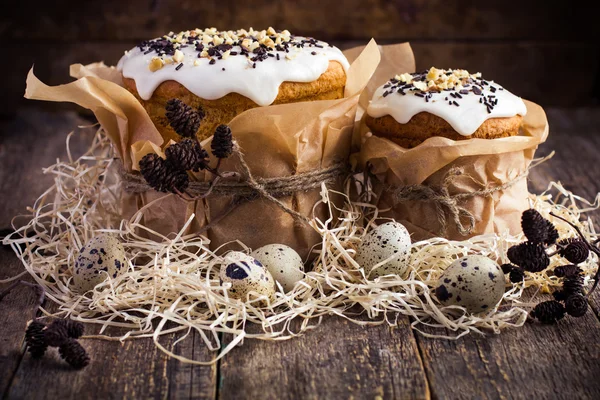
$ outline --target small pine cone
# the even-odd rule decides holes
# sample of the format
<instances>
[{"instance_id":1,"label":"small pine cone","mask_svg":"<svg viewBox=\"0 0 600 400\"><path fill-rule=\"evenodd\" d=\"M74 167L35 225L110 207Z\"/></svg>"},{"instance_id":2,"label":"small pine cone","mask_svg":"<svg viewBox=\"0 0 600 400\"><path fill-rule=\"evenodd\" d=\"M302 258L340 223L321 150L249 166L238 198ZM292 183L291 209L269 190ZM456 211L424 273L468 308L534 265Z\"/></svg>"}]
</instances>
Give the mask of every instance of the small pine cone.
<instances>
[{"instance_id":1,"label":"small pine cone","mask_svg":"<svg viewBox=\"0 0 600 400\"><path fill-rule=\"evenodd\" d=\"M65 324L60 322L60 320L55 320L46 328L45 333L46 341L48 345L54 347L58 347L65 343L69 337L67 328Z\"/></svg>"},{"instance_id":2,"label":"small pine cone","mask_svg":"<svg viewBox=\"0 0 600 400\"><path fill-rule=\"evenodd\" d=\"M59 347L59 353L62 358L69 364L73 367L77 369L81 369L89 364L90 359L86 351L77 340L70 338L65 341L65 343Z\"/></svg>"},{"instance_id":3,"label":"small pine cone","mask_svg":"<svg viewBox=\"0 0 600 400\"><path fill-rule=\"evenodd\" d=\"M514 265L509 263L508 263L501 265L501 268L504 274L509 274L513 269L517 268L519 268Z\"/></svg>"},{"instance_id":4,"label":"small pine cone","mask_svg":"<svg viewBox=\"0 0 600 400\"><path fill-rule=\"evenodd\" d=\"M219 125L216 129L214 133L213 139L211 144L211 148L212 154L216 157L220 159L229 157L233 151L233 142L231 130L227 125Z\"/></svg>"},{"instance_id":5,"label":"small pine cone","mask_svg":"<svg viewBox=\"0 0 600 400\"><path fill-rule=\"evenodd\" d=\"M573 239L575 240L570 240L566 244L564 240L559 243L559 248L558 254L566 259L570 262L574 264L578 264L586 261L589 255L589 249L586 243L579 239Z\"/></svg>"},{"instance_id":6,"label":"small pine cone","mask_svg":"<svg viewBox=\"0 0 600 400\"><path fill-rule=\"evenodd\" d=\"M560 290L556 291L555 290L552 294L555 300L558 301L565 301L566 299L566 297L564 291Z\"/></svg>"},{"instance_id":7,"label":"small pine cone","mask_svg":"<svg viewBox=\"0 0 600 400\"><path fill-rule=\"evenodd\" d=\"M139 163L140 171L148 184L157 191L166 192L167 190L165 183L166 177L168 173L168 166L165 160L156 154L151 153L144 156Z\"/></svg>"},{"instance_id":8,"label":"small pine cone","mask_svg":"<svg viewBox=\"0 0 600 400\"><path fill-rule=\"evenodd\" d=\"M519 268L514 268L511 272L510 270L509 278L512 283L520 283L524 280L525 275L523 270Z\"/></svg>"},{"instance_id":9,"label":"small pine cone","mask_svg":"<svg viewBox=\"0 0 600 400\"><path fill-rule=\"evenodd\" d=\"M197 111L192 108L179 99L174 98L169 100L166 105L166 114L165 114L170 126L181 136L189 138L194 138L199 127L201 121L204 117L204 113L202 109Z\"/></svg>"},{"instance_id":10,"label":"small pine cone","mask_svg":"<svg viewBox=\"0 0 600 400\"><path fill-rule=\"evenodd\" d=\"M522 228L525 235L530 242L539 243L544 243L548 245L555 243L558 238L558 234L553 224L545 218L535 209L529 209L523 212L521 222Z\"/></svg>"},{"instance_id":11,"label":"small pine cone","mask_svg":"<svg viewBox=\"0 0 600 400\"><path fill-rule=\"evenodd\" d=\"M63 325L65 327L68 337L76 339L80 338L84 332L84 328L83 324L77 321L70 320L66 319L60 319L53 322Z\"/></svg>"},{"instance_id":12,"label":"small pine cone","mask_svg":"<svg viewBox=\"0 0 600 400\"><path fill-rule=\"evenodd\" d=\"M563 318L565 313L565 309L563 305L557 301L551 300L537 304L534 309L530 312L530 316L536 319L545 324L552 324Z\"/></svg>"},{"instance_id":13,"label":"small pine cone","mask_svg":"<svg viewBox=\"0 0 600 400\"><path fill-rule=\"evenodd\" d=\"M546 220L546 225L547 237L544 243L549 246L554 244L558 241L559 236L558 232L555 226L548 220Z\"/></svg>"},{"instance_id":14,"label":"small pine cone","mask_svg":"<svg viewBox=\"0 0 600 400\"><path fill-rule=\"evenodd\" d=\"M169 169L170 173L167 176L166 183L169 191L175 193L178 191L181 192L185 191L189 185L189 177L186 172L170 165Z\"/></svg>"},{"instance_id":15,"label":"small pine cone","mask_svg":"<svg viewBox=\"0 0 600 400\"><path fill-rule=\"evenodd\" d=\"M570 315L574 317L581 317L586 314L588 307L587 301L583 295L579 294L575 294L568 297L565 302L565 306L566 312Z\"/></svg>"},{"instance_id":16,"label":"small pine cone","mask_svg":"<svg viewBox=\"0 0 600 400\"><path fill-rule=\"evenodd\" d=\"M569 275L564 278L563 285L563 289L566 298L567 298L573 295L579 294L583 294L583 277L580 275Z\"/></svg>"},{"instance_id":17,"label":"small pine cone","mask_svg":"<svg viewBox=\"0 0 600 400\"><path fill-rule=\"evenodd\" d=\"M157 154L151 153L143 157L139 164L141 172L147 183L153 188L158 191L165 192L174 192L177 190L182 191L186 189L189 184L189 178L186 172L175 167L165 160L160 157Z\"/></svg>"},{"instance_id":18,"label":"small pine cone","mask_svg":"<svg viewBox=\"0 0 600 400\"><path fill-rule=\"evenodd\" d=\"M547 268L550 262L549 258L544 248L540 243L529 242L525 242L514 246L508 249L507 256L512 263L520 266L523 270L531 272L539 272Z\"/></svg>"},{"instance_id":19,"label":"small pine cone","mask_svg":"<svg viewBox=\"0 0 600 400\"><path fill-rule=\"evenodd\" d=\"M179 169L186 171L190 170L196 172L206 168L208 161L208 154L195 139L185 139L170 146L165 151L167 161Z\"/></svg>"},{"instance_id":20,"label":"small pine cone","mask_svg":"<svg viewBox=\"0 0 600 400\"><path fill-rule=\"evenodd\" d=\"M25 341L29 351L34 358L41 358L44 354L48 346L44 332L46 325L42 323L37 321L32 321L29 325L26 330L25 337Z\"/></svg>"},{"instance_id":21,"label":"small pine cone","mask_svg":"<svg viewBox=\"0 0 600 400\"><path fill-rule=\"evenodd\" d=\"M570 276L578 275L582 273L583 271L581 268L576 265L562 265L564 266L559 266L554 269L554 274L555 276L560 278Z\"/></svg>"}]
</instances>

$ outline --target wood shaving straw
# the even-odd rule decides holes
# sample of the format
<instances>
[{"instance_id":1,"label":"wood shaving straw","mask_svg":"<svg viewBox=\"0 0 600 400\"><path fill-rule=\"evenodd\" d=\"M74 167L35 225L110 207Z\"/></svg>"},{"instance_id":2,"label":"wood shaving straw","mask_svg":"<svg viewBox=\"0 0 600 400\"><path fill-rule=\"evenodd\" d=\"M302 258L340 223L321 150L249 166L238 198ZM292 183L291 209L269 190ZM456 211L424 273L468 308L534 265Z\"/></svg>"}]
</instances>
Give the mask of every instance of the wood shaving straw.
<instances>
[{"instance_id":1,"label":"wood shaving straw","mask_svg":"<svg viewBox=\"0 0 600 400\"><path fill-rule=\"evenodd\" d=\"M288 294L278 291L273 302L258 296L246 303L228 297L227 288L219 283L218 274L222 259L207 247L208 239L202 236L180 234L165 237L140 224L143 209L129 220L121 220L118 208L120 193L117 183L110 141L99 128L88 151L77 160L72 157L67 139L68 159L44 169L44 174L53 174L55 182L28 210L30 215L15 217L13 222L16 232L6 238L3 243L11 245L27 271L46 291L47 297L59 306L56 315L102 326L99 334L86 337L113 340L150 337L163 352L182 361L197 364L212 364L244 339L279 340L290 339L318 326L325 315L336 315L362 325L395 324L402 314L411 318L413 328L427 336L455 339L471 332L499 332L505 328L522 326L527 318L527 313L537 302L535 296L524 296L524 288L532 287L544 293L559 285L558 279L550 274L554 267L566 261L554 256L550 268L540 273L526 273L525 284L512 284L507 280L507 290L499 306L485 314L471 315L459 306L442 307L431 293L439 276L453 260L471 253L492 257L501 264L507 262L506 249L524 239L520 236L486 234L460 242L435 238L414 243L410 270L406 279L391 275L369 281L353 257L362 238L378 219L379 210L371 204L347 201L343 209L334 210L335 205L328 200L332 193L323 187L318 207L328 206L330 218L324 221L314 218L310 223L321 234L322 242L313 250L317 257L305 278ZM123 243L130 263L124 273L97 286L91 291L82 295L71 290L72 270L79 249L92 237L103 232L118 235ZM590 218L579 221L584 214L600 207L600 195L591 203L568 191L559 183L552 182L544 194L530 196L530 204L547 218L551 211L576 224L591 241L597 236ZM209 350L220 352L217 358L209 361L191 360L173 353L159 343L159 336L182 331L181 341L193 330L197 331ZM597 257L591 256L583 265L586 286L597 265ZM576 236L575 232L564 222L553 219L562 238ZM116 338L104 334L107 327L122 327L129 332ZM143 231L162 237L162 242L146 239ZM222 341L223 334L232 334L234 339L225 346ZM261 328L257 334L246 329L251 322ZM358 181L349 179L346 185L347 194ZM291 324L294 319L301 320L300 324Z\"/></svg>"}]
</instances>

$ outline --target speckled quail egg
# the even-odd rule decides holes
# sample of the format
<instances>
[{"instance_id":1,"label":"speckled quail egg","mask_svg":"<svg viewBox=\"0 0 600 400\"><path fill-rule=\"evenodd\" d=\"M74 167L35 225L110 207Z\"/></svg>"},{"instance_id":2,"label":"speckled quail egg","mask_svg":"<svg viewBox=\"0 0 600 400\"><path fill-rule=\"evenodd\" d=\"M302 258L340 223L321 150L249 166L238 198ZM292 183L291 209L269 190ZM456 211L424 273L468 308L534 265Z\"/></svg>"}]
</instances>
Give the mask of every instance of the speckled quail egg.
<instances>
[{"instance_id":1,"label":"speckled quail egg","mask_svg":"<svg viewBox=\"0 0 600 400\"><path fill-rule=\"evenodd\" d=\"M275 286L273 277L265 267L256 259L242 252L233 251L226 254L224 258L224 262L221 266L219 275L221 283L227 282L231 283L231 287L228 291L230 297L243 300L248 300L248 292L254 292L272 298L275 292Z\"/></svg>"},{"instance_id":2,"label":"speckled quail egg","mask_svg":"<svg viewBox=\"0 0 600 400\"><path fill-rule=\"evenodd\" d=\"M274 278L283 288L285 292L291 291L297 282L301 280L304 276L304 266L301 258L295 250L288 246L281 244L269 244L255 250L251 255L263 265L264 265Z\"/></svg>"},{"instance_id":3,"label":"speckled quail egg","mask_svg":"<svg viewBox=\"0 0 600 400\"><path fill-rule=\"evenodd\" d=\"M355 260L364 269L366 276L370 279L389 274L395 274L402 276L406 271L410 263L411 247L411 242L410 235L406 228L401 224L397 222L388 222L378 226L365 236L358 248ZM373 268L379 263L383 262L388 259L390 259L380 266Z\"/></svg>"},{"instance_id":4,"label":"speckled quail egg","mask_svg":"<svg viewBox=\"0 0 600 400\"><path fill-rule=\"evenodd\" d=\"M487 257L479 255L469 255L453 262L444 272L439 279L438 285L435 291L436 296L443 305L457 305L465 307L469 312L474 313L484 312L493 308L501 301L505 291L505 278L503 272L496 262Z\"/></svg>"},{"instance_id":5,"label":"speckled quail egg","mask_svg":"<svg viewBox=\"0 0 600 400\"><path fill-rule=\"evenodd\" d=\"M74 289L80 292L85 292L92 289L97 285L107 279L107 277L114 278L127 269L127 261L124 248L120 242L116 237L109 235L100 235L92 238L81 248L73 270L73 279Z\"/></svg>"}]
</instances>

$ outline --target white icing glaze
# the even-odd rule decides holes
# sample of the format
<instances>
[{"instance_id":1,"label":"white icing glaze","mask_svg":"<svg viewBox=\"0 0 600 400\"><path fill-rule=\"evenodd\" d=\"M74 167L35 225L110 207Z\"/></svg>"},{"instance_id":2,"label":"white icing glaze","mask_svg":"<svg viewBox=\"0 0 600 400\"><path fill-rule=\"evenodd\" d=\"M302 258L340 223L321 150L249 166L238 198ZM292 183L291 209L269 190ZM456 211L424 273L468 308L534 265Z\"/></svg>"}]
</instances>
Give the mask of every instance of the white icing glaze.
<instances>
[{"instance_id":1,"label":"white icing glaze","mask_svg":"<svg viewBox=\"0 0 600 400\"><path fill-rule=\"evenodd\" d=\"M374 118L390 115L399 123L403 124L408 123L413 116L421 112L428 112L445 120L460 134L464 136L472 135L486 119L500 117L512 117L516 115L526 116L526 107L521 98L511 93L492 81L487 85L483 85L482 95L486 97L491 96L499 102L488 112L487 107L480 102L481 95L470 92L466 94L461 94L462 98L455 98L450 95L453 91L432 92L428 101L426 103L425 98L415 95L418 91L405 90L405 95L394 91L386 96L382 95L388 90L382 86L375 91L367 111L368 115ZM460 105L449 104L449 101L455 101ZM494 92L490 88L494 87L498 89Z\"/></svg>"},{"instance_id":2,"label":"white icing glaze","mask_svg":"<svg viewBox=\"0 0 600 400\"><path fill-rule=\"evenodd\" d=\"M349 65L348 61L340 50L323 42L318 42L323 48L310 47L290 48L289 54L283 51L272 51L280 55L280 61L273 57L257 62L255 69L250 59L242 55L230 56L226 59L216 60L214 65L209 64L210 58L198 58L198 51L192 46L178 49L184 54L183 66L177 71L178 63L167 64L155 72L149 70L148 65L156 53L152 52L145 54L137 47L128 52L122 57L117 66L124 77L134 79L139 96L145 100L150 99L155 89L163 82L171 80L178 82L199 97L208 100L218 99L230 93L238 93L249 98L262 107L269 105L276 99L281 82L313 82L328 69L329 61L338 61L347 72ZM232 51L240 52L240 46L233 46ZM294 37L300 40L304 38Z\"/></svg>"}]
</instances>

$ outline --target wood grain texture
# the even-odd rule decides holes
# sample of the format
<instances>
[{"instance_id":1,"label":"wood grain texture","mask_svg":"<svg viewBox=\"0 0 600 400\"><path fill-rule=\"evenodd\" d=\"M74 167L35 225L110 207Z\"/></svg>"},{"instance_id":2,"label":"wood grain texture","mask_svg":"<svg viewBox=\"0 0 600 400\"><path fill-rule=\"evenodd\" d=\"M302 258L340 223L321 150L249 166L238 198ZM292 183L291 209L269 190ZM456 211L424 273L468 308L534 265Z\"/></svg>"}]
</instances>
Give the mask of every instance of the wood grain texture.
<instances>
[{"instance_id":1,"label":"wood grain texture","mask_svg":"<svg viewBox=\"0 0 600 400\"><path fill-rule=\"evenodd\" d=\"M325 318L319 328L303 336L289 341L269 342L247 339L242 346L236 348L221 361L220 372L221 379L219 393L221 399L288 399L301 398L305 399L378 398L405 398L424 399L429 397L428 387L414 338L407 319L401 319L394 330L385 325L362 327L340 318Z\"/></svg>"},{"instance_id":2,"label":"wood grain texture","mask_svg":"<svg viewBox=\"0 0 600 400\"><path fill-rule=\"evenodd\" d=\"M597 340L600 324L595 315L589 313L580 319L567 318L555 325L528 324L522 328L506 331L497 336L490 334L484 337L473 334L456 341L451 341L418 337L419 344L434 398L439 399L461 399L465 398L494 399L512 398L517 399L597 399L600 395L600 383L597 378L600 371L600 344ZM432 334L441 332L427 330Z\"/></svg>"},{"instance_id":3,"label":"wood grain texture","mask_svg":"<svg viewBox=\"0 0 600 400\"><path fill-rule=\"evenodd\" d=\"M60 359L56 350L52 348L42 360L34 360L27 354L23 355L23 339L26 323L31 317L31 309L36 297L31 289L25 288L12 293L0 303L0 393L6 393L9 398L81 398L81 393L86 393L86 398L179 398L214 399L216 384L216 364L208 367L198 367L182 364L173 359L169 359L155 347L151 340L137 340L121 342L82 339L81 343L87 350L92 360L90 365L81 371L74 371ZM20 113L17 118L0 122L0 166L0 190L11 195L2 197L2 205L0 215L0 227L8 227L12 216L24 211L52 183L53 177L42 175L42 168L54 163L57 158L66 158L65 141L67 133L79 126L91 123L72 112L57 114L33 112ZM176 353L187 357L209 361L215 357L198 340L195 348L195 335L191 334L187 339L173 345L179 335L171 334L161 339L161 343ZM23 271L21 264L9 248L3 246L0 250L1 280ZM77 158L87 148L96 129L92 128L77 133L71 140L72 155ZM124 331L113 331L112 335L122 335ZM49 311L55 310L55 306L48 305ZM94 332L94 327L87 326L88 331Z\"/></svg>"},{"instance_id":4,"label":"wood grain texture","mask_svg":"<svg viewBox=\"0 0 600 400\"><path fill-rule=\"evenodd\" d=\"M597 313L590 310L583 318L566 318L555 325L547 326L535 323L527 324L522 328L506 331L497 336L492 334L485 337L470 335L455 342L417 336L434 398L445 399L475 398L488 399L505 398L528 399L534 398L581 399L594 399L600 397L600 383L597 378L600 373L600 343L597 338L600 327ZM581 196L592 200L600 190L600 166L594 162L600 143L600 115L596 109L566 110L562 109L551 109L547 111L550 127L550 135L548 141L540 147L536 155L546 155L556 149L556 154L554 158L531 171L529 179L530 192L540 193L546 189L550 181L561 181L566 188ZM592 298L592 306L597 310L599 295L597 291ZM538 296L533 303L547 299ZM431 334L440 331L426 330Z\"/></svg>"},{"instance_id":5,"label":"wood grain texture","mask_svg":"<svg viewBox=\"0 0 600 400\"><path fill-rule=\"evenodd\" d=\"M339 318L326 318L318 329L291 341L271 343L247 339L244 345L235 349L217 366L207 367L189 366L167 358L148 340L128 341L124 343L93 340L82 340L92 357L92 364L82 371L73 371L58 359L55 349L43 360L32 360L28 354L23 355L22 336L35 296L25 289L10 295L0 305L0 391L8 398L149 398L282 398L431 398L448 399L477 398L565 398L600 399L600 343L597 336L600 331L600 291L593 294L591 301L592 310L582 318L566 318L555 326L528 324L522 328L484 337L473 335L454 341L428 339L410 330L407 320L401 320L398 328L391 330L386 326L362 327ZM0 199L0 221L5 225L12 215L25 209L52 180L41 174L41 168L52 163L57 156L64 156L64 137L75 125L87 122L74 113L58 114L32 111L20 114L17 119L0 121L0 188L5 194L9 187L11 195ZM596 162L600 144L600 113L598 108L579 109L547 109L551 132L548 142L539 147L538 156L557 150L554 158L531 172L529 185L533 192L542 192L550 180L559 180L576 193L591 199L600 191L600 165ZM207 353L199 337L194 335L174 346L175 334L160 339L162 344L187 357L206 360L215 355ZM7 249L0 249L0 280L21 270L17 259ZM75 151L83 150L87 133Z\"/></svg>"},{"instance_id":6,"label":"wood grain texture","mask_svg":"<svg viewBox=\"0 0 600 400\"><path fill-rule=\"evenodd\" d=\"M14 289L0 303L0 396L7 391L12 381L14 374L22 360L24 349L23 340L27 323L33 316L33 310L37 304L38 297L32 288L22 286ZM22 266L10 248L0 246L0 281L17 275L23 271ZM0 290L4 289L9 284L0 284ZM32 281L24 275L23 280Z\"/></svg>"},{"instance_id":7,"label":"wood grain texture","mask_svg":"<svg viewBox=\"0 0 600 400\"><path fill-rule=\"evenodd\" d=\"M600 31L594 19L598 9L597 5L574 7L567 3L535 0L525 2L492 0L484 3L473 0L446 1L442 0L347 0L342 3L335 0L309 0L283 1L257 0L250 2L227 0L149 0L82 2L60 0L51 2L34 1L11 4L5 11L0 33L3 40L36 38L46 41L97 40L109 40L146 39L159 36L169 31L216 26L220 29L256 28L265 29L269 26L326 39L368 39L372 37L398 40L423 39L484 40L513 39L564 40L592 40ZM34 12L39 18L32 18Z\"/></svg>"}]
</instances>

